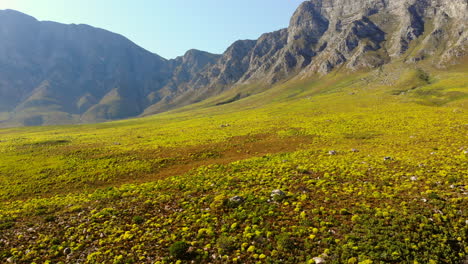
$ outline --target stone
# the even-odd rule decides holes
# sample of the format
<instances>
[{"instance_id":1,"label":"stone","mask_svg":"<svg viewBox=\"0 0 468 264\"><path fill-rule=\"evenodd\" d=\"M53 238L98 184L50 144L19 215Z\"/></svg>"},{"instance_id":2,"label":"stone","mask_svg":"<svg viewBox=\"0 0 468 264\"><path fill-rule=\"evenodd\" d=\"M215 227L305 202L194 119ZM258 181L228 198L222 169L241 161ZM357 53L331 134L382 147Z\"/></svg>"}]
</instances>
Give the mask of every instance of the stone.
<instances>
[{"instance_id":1,"label":"stone","mask_svg":"<svg viewBox=\"0 0 468 264\"><path fill-rule=\"evenodd\" d=\"M313 260L314 260L316 264L321 264L326 263L325 259L321 257L314 257Z\"/></svg>"},{"instance_id":2,"label":"stone","mask_svg":"<svg viewBox=\"0 0 468 264\"><path fill-rule=\"evenodd\" d=\"M243 197L239 196L233 196L235 197L231 197L229 200L229 201L234 203L236 204L240 204L244 202L246 200Z\"/></svg>"},{"instance_id":3,"label":"stone","mask_svg":"<svg viewBox=\"0 0 468 264\"><path fill-rule=\"evenodd\" d=\"M277 190L273 190L270 195L271 199L270 198L269 202L273 201L277 202L282 201L285 197L286 199L286 192L285 194L282 190L276 189Z\"/></svg>"},{"instance_id":4,"label":"stone","mask_svg":"<svg viewBox=\"0 0 468 264\"><path fill-rule=\"evenodd\" d=\"M68 247L64 249L63 252L64 255L68 255L72 253L70 252L72 252L70 248L69 249Z\"/></svg>"},{"instance_id":5,"label":"stone","mask_svg":"<svg viewBox=\"0 0 468 264\"><path fill-rule=\"evenodd\" d=\"M331 150L327 153L330 155L337 155L338 154L337 151L333 150Z\"/></svg>"},{"instance_id":6,"label":"stone","mask_svg":"<svg viewBox=\"0 0 468 264\"><path fill-rule=\"evenodd\" d=\"M283 197L287 195L283 192L283 191L279 189L276 189L271 192L271 197L278 196L283 196Z\"/></svg>"}]
</instances>

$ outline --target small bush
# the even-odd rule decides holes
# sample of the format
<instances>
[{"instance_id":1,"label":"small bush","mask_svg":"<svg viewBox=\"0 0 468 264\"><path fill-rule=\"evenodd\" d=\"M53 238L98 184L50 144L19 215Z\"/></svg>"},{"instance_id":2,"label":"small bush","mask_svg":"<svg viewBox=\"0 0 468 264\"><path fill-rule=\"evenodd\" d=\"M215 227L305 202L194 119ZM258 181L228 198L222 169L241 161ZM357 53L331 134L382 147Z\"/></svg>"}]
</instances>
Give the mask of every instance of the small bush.
<instances>
[{"instance_id":1,"label":"small bush","mask_svg":"<svg viewBox=\"0 0 468 264\"><path fill-rule=\"evenodd\" d=\"M283 250L289 250L294 249L295 245L294 240L291 238L289 234L285 233L284 233L277 236L276 237L278 249Z\"/></svg>"},{"instance_id":2,"label":"small bush","mask_svg":"<svg viewBox=\"0 0 468 264\"><path fill-rule=\"evenodd\" d=\"M453 184L457 183L459 180L459 178L455 176L452 176L448 178L448 183Z\"/></svg>"},{"instance_id":3,"label":"small bush","mask_svg":"<svg viewBox=\"0 0 468 264\"><path fill-rule=\"evenodd\" d=\"M135 224L142 224L146 221L145 220L143 217L139 216L134 216L133 219L132 219Z\"/></svg>"},{"instance_id":4,"label":"small bush","mask_svg":"<svg viewBox=\"0 0 468 264\"><path fill-rule=\"evenodd\" d=\"M54 222L56 219L56 217L52 215L49 215L45 217L44 220L46 222Z\"/></svg>"},{"instance_id":5,"label":"small bush","mask_svg":"<svg viewBox=\"0 0 468 264\"><path fill-rule=\"evenodd\" d=\"M4 230L12 228L14 225L14 223L12 222L1 222L0 225L0 230Z\"/></svg>"},{"instance_id":6,"label":"small bush","mask_svg":"<svg viewBox=\"0 0 468 264\"><path fill-rule=\"evenodd\" d=\"M442 200L442 199L437 193L433 192L432 192L427 196L431 199L436 200Z\"/></svg>"},{"instance_id":7,"label":"small bush","mask_svg":"<svg viewBox=\"0 0 468 264\"><path fill-rule=\"evenodd\" d=\"M224 236L221 236L217 241L217 246L221 254L228 254L234 251L236 248L235 240L233 238Z\"/></svg>"},{"instance_id":8,"label":"small bush","mask_svg":"<svg viewBox=\"0 0 468 264\"><path fill-rule=\"evenodd\" d=\"M182 241L178 241L171 245L169 249L170 254L177 259L184 260L189 260L193 258L194 257L192 253L190 252L189 251L190 245L186 242Z\"/></svg>"}]
</instances>

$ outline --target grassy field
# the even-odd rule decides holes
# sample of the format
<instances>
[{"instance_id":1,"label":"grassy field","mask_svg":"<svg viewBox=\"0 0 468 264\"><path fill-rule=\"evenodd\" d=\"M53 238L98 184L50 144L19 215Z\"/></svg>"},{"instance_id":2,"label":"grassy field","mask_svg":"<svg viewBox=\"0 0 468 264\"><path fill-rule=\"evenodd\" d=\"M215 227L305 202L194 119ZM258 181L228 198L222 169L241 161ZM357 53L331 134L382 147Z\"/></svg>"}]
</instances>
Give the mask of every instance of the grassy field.
<instances>
[{"instance_id":1,"label":"grassy field","mask_svg":"<svg viewBox=\"0 0 468 264\"><path fill-rule=\"evenodd\" d=\"M468 176L468 82L466 65L443 71L427 68L402 69L399 65L368 73L338 74L319 79L291 80L263 92L238 100L239 90L230 91L216 98L174 111L149 117L94 125L0 129L0 262L32 263L316 263L322 258L331 263L463 263L468 253L468 200L466 187ZM242 93L248 92L250 87L240 87ZM282 190L272 197L272 190Z\"/></svg>"}]
</instances>

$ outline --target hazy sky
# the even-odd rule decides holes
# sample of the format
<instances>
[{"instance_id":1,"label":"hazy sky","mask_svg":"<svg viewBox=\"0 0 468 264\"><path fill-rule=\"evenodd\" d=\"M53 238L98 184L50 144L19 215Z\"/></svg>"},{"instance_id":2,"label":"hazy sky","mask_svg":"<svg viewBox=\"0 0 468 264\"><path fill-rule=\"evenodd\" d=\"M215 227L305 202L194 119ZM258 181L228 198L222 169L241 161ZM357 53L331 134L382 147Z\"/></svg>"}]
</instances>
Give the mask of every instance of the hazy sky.
<instances>
[{"instance_id":1,"label":"hazy sky","mask_svg":"<svg viewBox=\"0 0 468 264\"><path fill-rule=\"evenodd\" d=\"M256 39L263 33L280 29L286 27L291 16L297 7L303 0L0 0L0 9L14 9L33 16L39 20L48 20L64 23L87 24L109 30L123 35L144 48L167 58L173 58L183 54L189 49L194 48L220 54L234 41L240 39Z\"/></svg>"}]
</instances>

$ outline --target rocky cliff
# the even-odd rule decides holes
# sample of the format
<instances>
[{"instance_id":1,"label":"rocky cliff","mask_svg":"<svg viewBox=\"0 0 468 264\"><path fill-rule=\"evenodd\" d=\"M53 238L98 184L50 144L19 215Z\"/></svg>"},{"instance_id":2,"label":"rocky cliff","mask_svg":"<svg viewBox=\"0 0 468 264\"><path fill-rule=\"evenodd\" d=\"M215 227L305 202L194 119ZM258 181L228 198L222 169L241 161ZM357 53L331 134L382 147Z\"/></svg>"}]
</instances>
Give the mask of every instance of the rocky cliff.
<instances>
[{"instance_id":1,"label":"rocky cliff","mask_svg":"<svg viewBox=\"0 0 468 264\"><path fill-rule=\"evenodd\" d=\"M394 60L400 59L410 63L420 60L429 59L441 66L467 53L468 33L466 29L468 22L468 9L466 0L395 0L312 0L302 3L291 19L289 27L276 32L265 34L248 45L240 45L236 43L224 54L221 60L209 70L212 83L233 83L250 81L256 79L274 82L292 74L303 73L320 73L325 74L342 65L351 70L376 67ZM235 55L243 58L243 65L234 66L232 49L237 49ZM225 69L232 71L233 66L237 69L228 81L222 78L226 73Z\"/></svg>"},{"instance_id":2,"label":"rocky cliff","mask_svg":"<svg viewBox=\"0 0 468 264\"><path fill-rule=\"evenodd\" d=\"M468 24L468 6L466 0L312 0L302 3L292 17L288 28L262 35L259 39L235 42L214 64L198 74L185 86L198 93L191 97L192 101L183 101L181 104L198 101L211 95L213 91L220 92L233 86L256 82L271 84L298 75L308 76L315 74L324 75L337 68L353 71L361 69L372 69L393 61L403 61L407 63L414 63L425 59L437 67L445 67L468 53L468 33L466 28ZM170 101L179 102L177 96Z\"/></svg>"}]
</instances>

